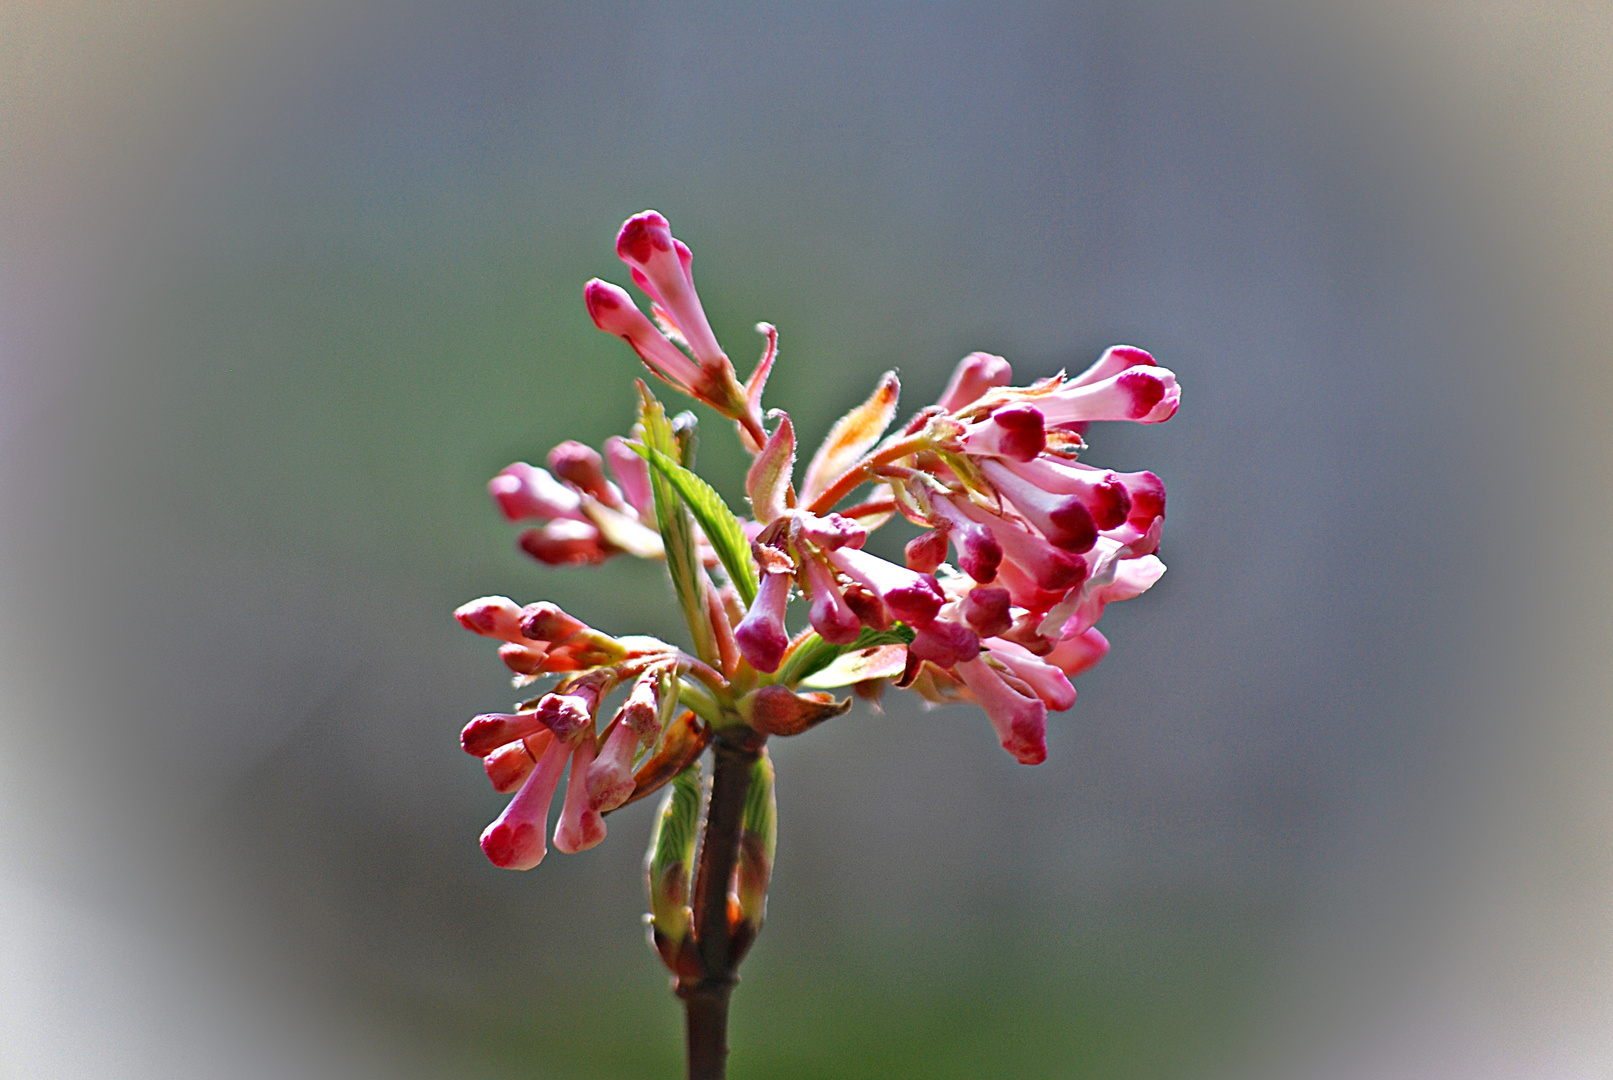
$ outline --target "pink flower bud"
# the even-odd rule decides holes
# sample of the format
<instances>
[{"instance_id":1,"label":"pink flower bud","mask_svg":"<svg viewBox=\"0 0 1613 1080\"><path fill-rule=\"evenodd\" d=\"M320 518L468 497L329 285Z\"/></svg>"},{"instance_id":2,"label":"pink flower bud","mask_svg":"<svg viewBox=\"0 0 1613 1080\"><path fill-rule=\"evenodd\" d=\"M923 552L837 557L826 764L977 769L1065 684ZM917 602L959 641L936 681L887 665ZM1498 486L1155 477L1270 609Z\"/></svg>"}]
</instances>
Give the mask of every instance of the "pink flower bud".
<instances>
[{"instance_id":1,"label":"pink flower bud","mask_svg":"<svg viewBox=\"0 0 1613 1080\"><path fill-rule=\"evenodd\" d=\"M827 558L836 568L869 590L881 600L895 618L914 626L921 626L934 620L946 598L931 575L917 573L860 550L842 548L828 553Z\"/></svg>"},{"instance_id":2,"label":"pink flower bud","mask_svg":"<svg viewBox=\"0 0 1613 1080\"><path fill-rule=\"evenodd\" d=\"M1128 420L1144 423L1162 422L1173 416L1180 402L1180 393L1174 373L1162 367L1134 366L1116 375L1088 385L1066 384L1048 395L1037 397L1036 402L1049 426L1081 421Z\"/></svg>"},{"instance_id":3,"label":"pink flower bud","mask_svg":"<svg viewBox=\"0 0 1613 1080\"><path fill-rule=\"evenodd\" d=\"M599 329L623 338L654 373L686 392L692 393L705 382L705 377L699 366L682 353L636 306L629 295L619 287L594 278L585 285L585 300L591 317Z\"/></svg>"},{"instance_id":4,"label":"pink flower bud","mask_svg":"<svg viewBox=\"0 0 1613 1080\"><path fill-rule=\"evenodd\" d=\"M971 455L1002 457L1017 461L1028 461L1042 453L1046 446L1046 435L1043 416L1034 406L1023 403L999 407L984 421L970 427L964 437L964 450Z\"/></svg>"},{"instance_id":5,"label":"pink flower bud","mask_svg":"<svg viewBox=\"0 0 1613 1080\"><path fill-rule=\"evenodd\" d=\"M1011 688L983 658L977 658L957 665L955 670L971 694L987 714L1004 748L1022 764L1038 764L1046 759L1046 706L1038 697L1022 694Z\"/></svg>"},{"instance_id":6,"label":"pink flower bud","mask_svg":"<svg viewBox=\"0 0 1613 1080\"><path fill-rule=\"evenodd\" d=\"M1130 345L1117 345L1107 348L1096 362L1080 374L1069 380L1067 385L1084 386L1099 382L1118 374L1132 367L1141 366L1157 366L1154 358L1144 350Z\"/></svg>"},{"instance_id":7,"label":"pink flower bud","mask_svg":"<svg viewBox=\"0 0 1613 1080\"><path fill-rule=\"evenodd\" d=\"M945 562L948 549L948 539L945 531L933 530L923 533L906 544L904 551L905 561L908 568L919 573L933 573Z\"/></svg>"},{"instance_id":8,"label":"pink flower bud","mask_svg":"<svg viewBox=\"0 0 1613 1080\"><path fill-rule=\"evenodd\" d=\"M553 738L552 734L545 730L520 740L505 744L483 758L484 769L494 789L501 794L510 794L518 790L535 767L538 760Z\"/></svg>"},{"instance_id":9,"label":"pink flower bud","mask_svg":"<svg viewBox=\"0 0 1613 1080\"><path fill-rule=\"evenodd\" d=\"M462 747L466 752L478 757L484 757L511 743L545 730L548 726L536 712L525 712L514 714L482 714L473 718L462 731L461 741Z\"/></svg>"},{"instance_id":10,"label":"pink flower bud","mask_svg":"<svg viewBox=\"0 0 1613 1080\"><path fill-rule=\"evenodd\" d=\"M595 742L591 735L578 741L572 753L571 766L563 808L554 835L555 847L563 853L574 854L595 846L603 840L606 834L606 826L601 814L590 806L587 789L587 773L595 758Z\"/></svg>"},{"instance_id":11,"label":"pink flower bud","mask_svg":"<svg viewBox=\"0 0 1613 1080\"><path fill-rule=\"evenodd\" d=\"M620 492L605 477L601 456L591 448L575 440L567 440L552 448L547 459L549 467L563 480L608 506L619 509L623 504Z\"/></svg>"},{"instance_id":12,"label":"pink flower bud","mask_svg":"<svg viewBox=\"0 0 1613 1080\"><path fill-rule=\"evenodd\" d=\"M823 640L832 644L849 644L858 637L862 624L846 603L833 576L825 564L814 558L804 558L803 569L811 599L808 620Z\"/></svg>"},{"instance_id":13,"label":"pink flower bud","mask_svg":"<svg viewBox=\"0 0 1613 1080\"><path fill-rule=\"evenodd\" d=\"M489 480L488 489L506 519L512 521L561 518L583 519L580 497L577 492L560 483L545 470L522 462L514 462Z\"/></svg>"},{"instance_id":14,"label":"pink flower bud","mask_svg":"<svg viewBox=\"0 0 1613 1080\"><path fill-rule=\"evenodd\" d=\"M787 573L764 573L755 599L748 613L735 630L734 637L740 653L757 671L769 673L777 671L790 641L785 626L785 615L791 580Z\"/></svg>"},{"instance_id":15,"label":"pink flower bud","mask_svg":"<svg viewBox=\"0 0 1613 1080\"><path fill-rule=\"evenodd\" d=\"M536 675L546 670L545 666L549 656L544 646L539 644L507 642L499 647L499 659L512 671L521 675Z\"/></svg>"},{"instance_id":16,"label":"pink flower bud","mask_svg":"<svg viewBox=\"0 0 1613 1080\"><path fill-rule=\"evenodd\" d=\"M565 612L552 602L544 601L520 609L520 631L530 639L558 644L589 628L585 624Z\"/></svg>"},{"instance_id":17,"label":"pink flower bud","mask_svg":"<svg viewBox=\"0 0 1613 1080\"><path fill-rule=\"evenodd\" d=\"M1092 626L1081 633L1063 637L1045 659L1049 663L1061 669L1067 677L1072 678L1093 667L1106 656L1110 648L1110 644L1103 634Z\"/></svg>"},{"instance_id":18,"label":"pink flower bud","mask_svg":"<svg viewBox=\"0 0 1613 1080\"><path fill-rule=\"evenodd\" d=\"M517 540L522 550L545 565L560 566L597 565L614 553L606 547L597 528L588 522L557 519L544 526L525 530Z\"/></svg>"},{"instance_id":19,"label":"pink flower bud","mask_svg":"<svg viewBox=\"0 0 1613 1080\"><path fill-rule=\"evenodd\" d=\"M606 440L604 447L604 456L628 503L634 510L641 521L654 528L656 521L651 483L648 464L630 448L626 440L617 435Z\"/></svg>"},{"instance_id":20,"label":"pink flower bud","mask_svg":"<svg viewBox=\"0 0 1613 1080\"><path fill-rule=\"evenodd\" d=\"M964 601L962 610L967 623L983 638L995 637L1007 631L1014 622L1010 611L1011 599L1008 589L991 586L977 586L968 593Z\"/></svg>"},{"instance_id":21,"label":"pink flower bud","mask_svg":"<svg viewBox=\"0 0 1613 1080\"><path fill-rule=\"evenodd\" d=\"M1078 554L1090 550L1097 540L1098 530L1091 513L1078 496L1056 494L1045 491L1003 463L992 459L984 459L979 463L983 472L1002 495L1055 546L1065 551Z\"/></svg>"},{"instance_id":22,"label":"pink flower bud","mask_svg":"<svg viewBox=\"0 0 1613 1080\"><path fill-rule=\"evenodd\" d=\"M960 623L944 619L939 619L916 630L914 640L909 646L909 653L914 659L934 663L945 669L977 657L980 651L980 642L977 633Z\"/></svg>"},{"instance_id":23,"label":"pink flower bud","mask_svg":"<svg viewBox=\"0 0 1613 1080\"><path fill-rule=\"evenodd\" d=\"M632 270L635 283L661 307L682 335L702 367L711 370L727 366L727 360L716 340L696 293L692 277L692 255L687 247L672 237L667 219L655 211L646 211L628 219L620 231L617 242L617 254Z\"/></svg>"},{"instance_id":24,"label":"pink flower bud","mask_svg":"<svg viewBox=\"0 0 1613 1080\"><path fill-rule=\"evenodd\" d=\"M471 601L454 610L454 617L464 628L480 635L517 643L525 642L520 623L521 610L509 598L500 596L488 596Z\"/></svg>"},{"instance_id":25,"label":"pink flower bud","mask_svg":"<svg viewBox=\"0 0 1613 1080\"><path fill-rule=\"evenodd\" d=\"M974 352L965 357L956 368L947 387L937 402L944 411L955 412L974 402L990 389L1008 384L1012 377L1011 367L1004 358L983 352Z\"/></svg>"},{"instance_id":26,"label":"pink flower bud","mask_svg":"<svg viewBox=\"0 0 1613 1080\"><path fill-rule=\"evenodd\" d=\"M1131 504L1126 523L1141 530L1146 530L1154 520L1165 516L1166 500L1165 487L1158 476L1148 471L1114 474L1127 491Z\"/></svg>"},{"instance_id":27,"label":"pink flower bud","mask_svg":"<svg viewBox=\"0 0 1613 1080\"><path fill-rule=\"evenodd\" d=\"M499 816L482 834L481 845L485 855L495 865L506 869L527 870L538 865L545 856L548 810L571 748L556 738L545 748L536 766L516 795Z\"/></svg>"},{"instance_id":28,"label":"pink flower bud","mask_svg":"<svg viewBox=\"0 0 1613 1080\"><path fill-rule=\"evenodd\" d=\"M818 516L802 512L793 517L801 536L825 551L844 547L861 548L865 542L868 534L867 528L856 521L836 513Z\"/></svg>"},{"instance_id":29,"label":"pink flower bud","mask_svg":"<svg viewBox=\"0 0 1613 1080\"><path fill-rule=\"evenodd\" d=\"M926 500L933 517L948 525L947 534L958 553L959 568L980 584L988 584L994 580L1004 555L1003 549L990 531L962 512L951 498L937 495Z\"/></svg>"},{"instance_id":30,"label":"pink flower bud","mask_svg":"<svg viewBox=\"0 0 1613 1080\"><path fill-rule=\"evenodd\" d=\"M596 682L586 681L589 677L585 677L562 693L548 693L540 699L535 713L536 719L562 741L573 741L579 734L591 728L600 695L600 689Z\"/></svg>"},{"instance_id":31,"label":"pink flower bud","mask_svg":"<svg viewBox=\"0 0 1613 1080\"><path fill-rule=\"evenodd\" d=\"M1125 523L1133 510L1133 501L1121 474L1097 469L1075 462L1062 462L1043 456L1027 462L1016 462L1008 467L1027 482L1046 491L1078 497L1088 511L1099 530L1114 529ZM1159 488L1162 506L1163 489L1162 484Z\"/></svg>"}]
</instances>

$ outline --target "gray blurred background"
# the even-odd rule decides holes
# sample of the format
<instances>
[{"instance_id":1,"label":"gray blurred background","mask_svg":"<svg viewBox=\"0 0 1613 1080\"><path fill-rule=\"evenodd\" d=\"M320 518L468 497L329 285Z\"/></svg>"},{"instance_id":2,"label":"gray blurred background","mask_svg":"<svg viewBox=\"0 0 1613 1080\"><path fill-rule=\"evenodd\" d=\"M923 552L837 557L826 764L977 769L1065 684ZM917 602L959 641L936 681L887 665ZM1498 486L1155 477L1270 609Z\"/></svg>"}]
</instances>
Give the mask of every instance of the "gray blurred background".
<instances>
[{"instance_id":1,"label":"gray blurred background","mask_svg":"<svg viewBox=\"0 0 1613 1080\"><path fill-rule=\"evenodd\" d=\"M1182 378L1185 405L1169 425L1095 430L1092 461L1164 476L1171 505L1161 585L1104 620L1115 649L1054 724L1045 765L1016 766L973 710L922 711L900 696L775 747L782 828L770 917L735 1000L732 1075L742 1077L1607 1077L1613 1072L1607 399L1613 18L1597 4L1279 5L106 4L61 0L0 7L0 1072L8 1077L639 1077L679 1075L679 1013L639 925L647 804L614 815L603 846L520 875L490 868L475 839L502 803L455 741L464 719L512 700L492 649L447 616L474 595L551 598L608 630L681 634L656 565L550 571L521 557L483 489L493 471L571 437L595 443L631 423L631 354L589 324L579 290L590 275L627 281L611 243L624 216L654 206L690 244L713 325L746 372L761 318L779 325L783 357L768 394L812 441L888 367L900 369L908 411L934 398L959 356L977 347L1009 356L1022 378L1083 366L1110 342L1142 344ZM701 464L736 502L744 467L729 430L706 417Z\"/></svg>"}]
</instances>

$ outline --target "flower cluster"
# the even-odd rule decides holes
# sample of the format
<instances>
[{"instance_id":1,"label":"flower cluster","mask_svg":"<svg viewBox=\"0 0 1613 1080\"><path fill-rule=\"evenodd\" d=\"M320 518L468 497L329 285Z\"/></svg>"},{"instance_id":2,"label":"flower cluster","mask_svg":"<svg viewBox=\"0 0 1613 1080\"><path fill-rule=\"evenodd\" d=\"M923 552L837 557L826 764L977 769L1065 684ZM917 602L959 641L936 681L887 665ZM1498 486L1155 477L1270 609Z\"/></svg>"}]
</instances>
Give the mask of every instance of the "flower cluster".
<instances>
[{"instance_id":1,"label":"flower cluster","mask_svg":"<svg viewBox=\"0 0 1613 1080\"><path fill-rule=\"evenodd\" d=\"M797 733L850 707L828 691L849 685L872 697L891 684L933 703L973 702L984 710L1005 749L1023 764L1046 759L1047 712L1069 709L1077 696L1070 680L1103 659L1110 645L1095 627L1107 604L1141 595L1166 569L1157 556L1165 514L1165 487L1152 472L1115 472L1084 462L1088 425L1100 421L1162 422L1176 413L1177 379L1140 348L1112 346L1085 372L1014 386L1008 361L982 352L964 358L939 400L890 434L901 386L892 372L832 429L796 484L796 434L787 412L763 412L761 398L776 355L777 333L765 323L763 357L743 384L717 341L694 288L691 255L658 213L628 219L616 250L652 306L647 317L624 289L596 278L584 287L587 311L600 329L625 339L652 375L732 420L753 460L745 483L751 514L742 521L690 470L681 449L692 415L672 421L641 382L639 419L629 437L608 439L602 454L573 441L553 448L543 469L518 461L494 476L489 491L508 520L538 523L521 534L520 547L547 565L590 565L619 553L665 561L694 643L689 653L651 638L606 636L546 603L520 607L501 596L476 600L455 612L464 627L501 641L500 656L522 685L553 674L554 689L508 713L477 716L463 732L464 749L482 758L494 787L515 796L483 836L483 849L496 865L527 869L544 857L548 810L569 761L570 775L554 841L562 851L581 851L604 837L603 814L672 780L695 761L708 741L739 731L754 739ZM870 534L898 516L919 527L899 564L866 550ZM662 897L657 924L663 956L683 948L669 927L684 900ZM791 606L804 600L808 629L791 630ZM626 691L615 711L604 707L618 689Z\"/></svg>"}]
</instances>

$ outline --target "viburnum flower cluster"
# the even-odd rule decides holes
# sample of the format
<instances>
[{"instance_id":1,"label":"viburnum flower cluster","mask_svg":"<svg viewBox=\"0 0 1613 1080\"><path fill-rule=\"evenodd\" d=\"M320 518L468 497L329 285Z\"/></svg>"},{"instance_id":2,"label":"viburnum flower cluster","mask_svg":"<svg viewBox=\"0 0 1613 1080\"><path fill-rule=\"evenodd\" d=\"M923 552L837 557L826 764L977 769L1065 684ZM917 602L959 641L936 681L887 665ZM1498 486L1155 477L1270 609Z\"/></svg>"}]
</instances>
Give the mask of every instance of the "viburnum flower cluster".
<instances>
[{"instance_id":1,"label":"viburnum flower cluster","mask_svg":"<svg viewBox=\"0 0 1613 1080\"><path fill-rule=\"evenodd\" d=\"M493 787L514 797L482 836L483 851L498 867L529 869L544 859L551 801L567 777L553 844L569 854L601 842L610 811L669 785L649 862L652 938L690 1009L690 1075L722 1075L698 1069L696 1014L719 998L724 1008L738 961L760 927L777 826L766 738L795 735L850 708L831 691L846 687L875 702L888 685L913 691L932 704L978 704L1007 752L1026 765L1047 757L1047 716L1075 704L1074 678L1101 661L1110 645L1096 626L1108 603L1140 596L1164 573L1157 551L1165 516L1165 487L1153 472L1115 472L1085 462L1087 426L1096 421L1164 422L1180 404L1176 377L1139 347L1112 346L1085 371L1013 387L1009 362L986 352L966 356L939 399L895 429L898 377L886 372L870 397L836 423L797 481L797 434L788 412L761 406L778 334L762 323L763 356L744 384L715 337L694 287L691 254L659 213L645 211L623 224L616 250L651 307L647 316L626 290L596 278L584 287L587 310L598 328L624 339L654 376L732 421L753 460L746 479L749 516L738 516L691 470L695 416L670 416L640 381L638 424L597 451L576 442L560 443L541 467L517 461L492 478L488 490L507 520L527 524L518 545L545 566L593 566L619 554L665 561L691 636L687 648L652 638L603 632L545 602L521 606L504 597L483 597L455 611L463 627L501 642L498 653L521 687L554 676L554 686L508 712L476 716L463 731L463 749L481 758ZM919 528L898 564L866 550L869 534L899 517ZM715 757L711 794L702 797L698 761L709 745Z\"/></svg>"}]
</instances>

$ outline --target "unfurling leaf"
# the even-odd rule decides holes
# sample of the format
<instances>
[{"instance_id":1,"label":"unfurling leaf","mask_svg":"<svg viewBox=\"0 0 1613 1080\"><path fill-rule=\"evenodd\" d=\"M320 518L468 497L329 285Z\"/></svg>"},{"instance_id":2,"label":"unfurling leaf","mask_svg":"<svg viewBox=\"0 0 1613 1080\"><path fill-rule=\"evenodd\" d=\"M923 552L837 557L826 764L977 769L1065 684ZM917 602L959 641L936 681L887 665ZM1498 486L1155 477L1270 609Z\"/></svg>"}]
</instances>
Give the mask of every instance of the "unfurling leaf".
<instances>
[{"instance_id":1,"label":"unfurling leaf","mask_svg":"<svg viewBox=\"0 0 1613 1080\"><path fill-rule=\"evenodd\" d=\"M788 507L787 493L791 485L796 445L792 422L787 415L780 413L778 425L756 458L747 474L746 487L755 518L760 523L767 524L781 516Z\"/></svg>"},{"instance_id":2,"label":"unfurling leaf","mask_svg":"<svg viewBox=\"0 0 1613 1080\"><path fill-rule=\"evenodd\" d=\"M833 689L868 681L899 676L904 672L906 657L906 646L892 644L860 650L851 648L817 672L801 680L799 685L815 689Z\"/></svg>"},{"instance_id":3,"label":"unfurling leaf","mask_svg":"<svg viewBox=\"0 0 1613 1080\"><path fill-rule=\"evenodd\" d=\"M847 645L836 645L826 642L815 632L807 634L788 655L775 680L783 685L795 685L827 667L843 654L883 645L906 645L911 643L915 635L911 628L899 623L884 631L877 631L865 626L855 641Z\"/></svg>"},{"instance_id":4,"label":"unfurling leaf","mask_svg":"<svg viewBox=\"0 0 1613 1080\"><path fill-rule=\"evenodd\" d=\"M690 889L701 810L700 769L695 763L676 776L657 816L649 847L646 870L651 911L652 940L669 967L674 967L681 946L691 932Z\"/></svg>"},{"instance_id":5,"label":"unfurling leaf","mask_svg":"<svg viewBox=\"0 0 1613 1080\"><path fill-rule=\"evenodd\" d=\"M651 469L651 484L659 530L672 583L691 634L696 655L709 663L717 658L716 646L706 614L703 583L704 575L692 521L676 488L663 473ZM640 395L640 422L645 448L665 456L683 457L679 441L662 405L640 379L636 384Z\"/></svg>"},{"instance_id":6,"label":"unfurling leaf","mask_svg":"<svg viewBox=\"0 0 1613 1080\"><path fill-rule=\"evenodd\" d=\"M680 465L664 451L647 445L633 447L675 491L699 523L747 607L754 600L757 589L757 571L751 555L749 542L738 519L714 489L697 475ZM698 597L701 613L705 611L703 597Z\"/></svg>"},{"instance_id":7,"label":"unfurling leaf","mask_svg":"<svg viewBox=\"0 0 1613 1080\"><path fill-rule=\"evenodd\" d=\"M810 504L827 489L879 440L895 415L901 385L894 372L885 372L872 396L837 421L810 463L805 478L801 498L802 504Z\"/></svg>"}]
</instances>

